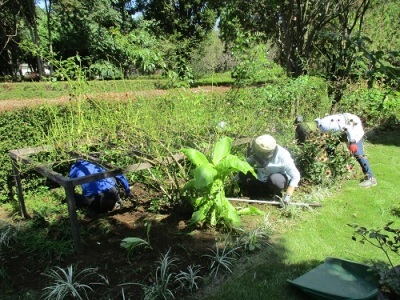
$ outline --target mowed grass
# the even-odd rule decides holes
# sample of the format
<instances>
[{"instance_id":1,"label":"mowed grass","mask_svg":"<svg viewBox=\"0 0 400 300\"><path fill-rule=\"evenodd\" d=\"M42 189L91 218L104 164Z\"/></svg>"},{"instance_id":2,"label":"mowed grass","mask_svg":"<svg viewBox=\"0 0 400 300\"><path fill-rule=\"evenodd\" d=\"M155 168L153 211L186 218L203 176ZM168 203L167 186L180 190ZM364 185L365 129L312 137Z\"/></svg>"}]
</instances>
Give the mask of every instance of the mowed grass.
<instances>
[{"instance_id":1,"label":"mowed grass","mask_svg":"<svg viewBox=\"0 0 400 300\"><path fill-rule=\"evenodd\" d=\"M385 255L381 250L367 243L363 244L352 240L353 230L348 224L358 224L370 229L383 228L387 222L394 221L393 227L400 228L400 219L394 212L399 212L400 186L398 182L400 175L400 134L398 130L374 136L365 145L366 150L373 170L378 181L378 185L369 189L363 189L358 186L359 180L347 180L337 191L332 191L332 195L322 201L323 206L311 212L301 212L292 220L277 219L276 224L280 229L272 241L272 246L255 255L248 257L244 263L234 269L234 274L223 283L210 288L198 296L203 299L308 299L310 297L288 283L286 279L294 279L322 263L326 257L335 257L370 264L379 260L387 262ZM394 264L400 264L400 257L390 252Z\"/></svg>"}]
</instances>

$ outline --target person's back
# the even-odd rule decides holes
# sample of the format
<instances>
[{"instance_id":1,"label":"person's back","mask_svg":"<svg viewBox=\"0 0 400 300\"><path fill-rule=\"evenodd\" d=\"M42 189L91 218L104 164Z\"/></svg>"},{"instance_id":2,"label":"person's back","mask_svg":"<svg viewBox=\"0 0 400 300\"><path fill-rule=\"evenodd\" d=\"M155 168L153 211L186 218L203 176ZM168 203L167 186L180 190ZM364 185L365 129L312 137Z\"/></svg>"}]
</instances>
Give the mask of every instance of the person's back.
<instances>
[{"instance_id":1,"label":"person's back","mask_svg":"<svg viewBox=\"0 0 400 300\"><path fill-rule=\"evenodd\" d=\"M106 178L82 184L82 189L84 197L90 197L96 195L112 188L115 186L115 180L112 178ZM101 167L97 165L84 160L80 160L72 165L69 176L71 178L78 178L107 171Z\"/></svg>"}]
</instances>

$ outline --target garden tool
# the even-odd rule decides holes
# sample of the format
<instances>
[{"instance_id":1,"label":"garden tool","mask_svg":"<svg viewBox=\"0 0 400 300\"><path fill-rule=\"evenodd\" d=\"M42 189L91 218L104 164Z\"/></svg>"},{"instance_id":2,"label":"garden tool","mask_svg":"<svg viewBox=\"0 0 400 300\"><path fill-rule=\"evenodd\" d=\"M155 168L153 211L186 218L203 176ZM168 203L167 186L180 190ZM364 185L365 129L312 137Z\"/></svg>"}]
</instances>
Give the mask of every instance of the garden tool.
<instances>
[{"instance_id":1,"label":"garden tool","mask_svg":"<svg viewBox=\"0 0 400 300\"><path fill-rule=\"evenodd\" d=\"M282 201L266 200L268 199L262 200L250 199L240 198L236 198L228 197L226 198L230 201L244 202L253 203L265 204L279 206L286 206ZM295 202L290 202L286 205L302 206L307 207L321 207L322 205L321 203L315 202L311 203Z\"/></svg>"}]
</instances>

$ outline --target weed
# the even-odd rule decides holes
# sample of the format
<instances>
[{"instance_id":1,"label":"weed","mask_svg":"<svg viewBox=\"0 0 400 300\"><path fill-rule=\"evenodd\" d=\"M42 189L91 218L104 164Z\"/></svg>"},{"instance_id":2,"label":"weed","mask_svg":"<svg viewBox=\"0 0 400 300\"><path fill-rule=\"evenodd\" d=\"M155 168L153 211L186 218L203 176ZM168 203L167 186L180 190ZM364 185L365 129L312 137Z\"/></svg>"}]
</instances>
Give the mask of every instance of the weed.
<instances>
[{"instance_id":1,"label":"weed","mask_svg":"<svg viewBox=\"0 0 400 300\"><path fill-rule=\"evenodd\" d=\"M236 260L236 256L239 254L235 251L241 247L237 247L229 249L226 245L224 247L221 251L217 244L215 250L211 249L209 250L213 253L211 254L206 254L202 256L207 257L209 258L211 262L209 267L210 271L210 276L214 276L214 278L216 277L220 270L220 269L228 271L232 273L231 267L233 266L233 262Z\"/></svg>"},{"instance_id":2,"label":"weed","mask_svg":"<svg viewBox=\"0 0 400 300\"><path fill-rule=\"evenodd\" d=\"M97 268L87 268L81 271L77 274L72 265L69 265L66 270L59 267L55 267L42 274L47 277L51 280L51 285L44 288L43 290L45 291L43 296L45 300L58 299L64 299L69 296L81 300L85 298L89 299L88 295L88 291L93 291L91 285L108 284L108 280L103 276L97 273ZM93 275L97 275L105 282L93 282L86 284L82 282L88 278L88 277Z\"/></svg>"}]
</instances>

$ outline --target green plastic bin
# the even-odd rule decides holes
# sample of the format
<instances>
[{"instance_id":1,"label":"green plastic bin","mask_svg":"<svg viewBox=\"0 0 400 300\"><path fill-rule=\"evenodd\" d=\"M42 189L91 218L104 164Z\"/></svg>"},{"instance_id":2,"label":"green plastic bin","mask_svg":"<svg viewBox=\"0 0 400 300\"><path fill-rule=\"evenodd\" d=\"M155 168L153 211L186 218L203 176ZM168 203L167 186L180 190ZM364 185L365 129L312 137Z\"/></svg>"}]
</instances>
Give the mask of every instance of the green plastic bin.
<instances>
[{"instance_id":1,"label":"green plastic bin","mask_svg":"<svg viewBox=\"0 0 400 300\"><path fill-rule=\"evenodd\" d=\"M352 299L356 300L377 299L378 293L378 279L372 272L368 271L370 266L363 264L337 258L327 257L322 264L294 280L287 280L287 281L305 292L315 299Z\"/></svg>"}]
</instances>

